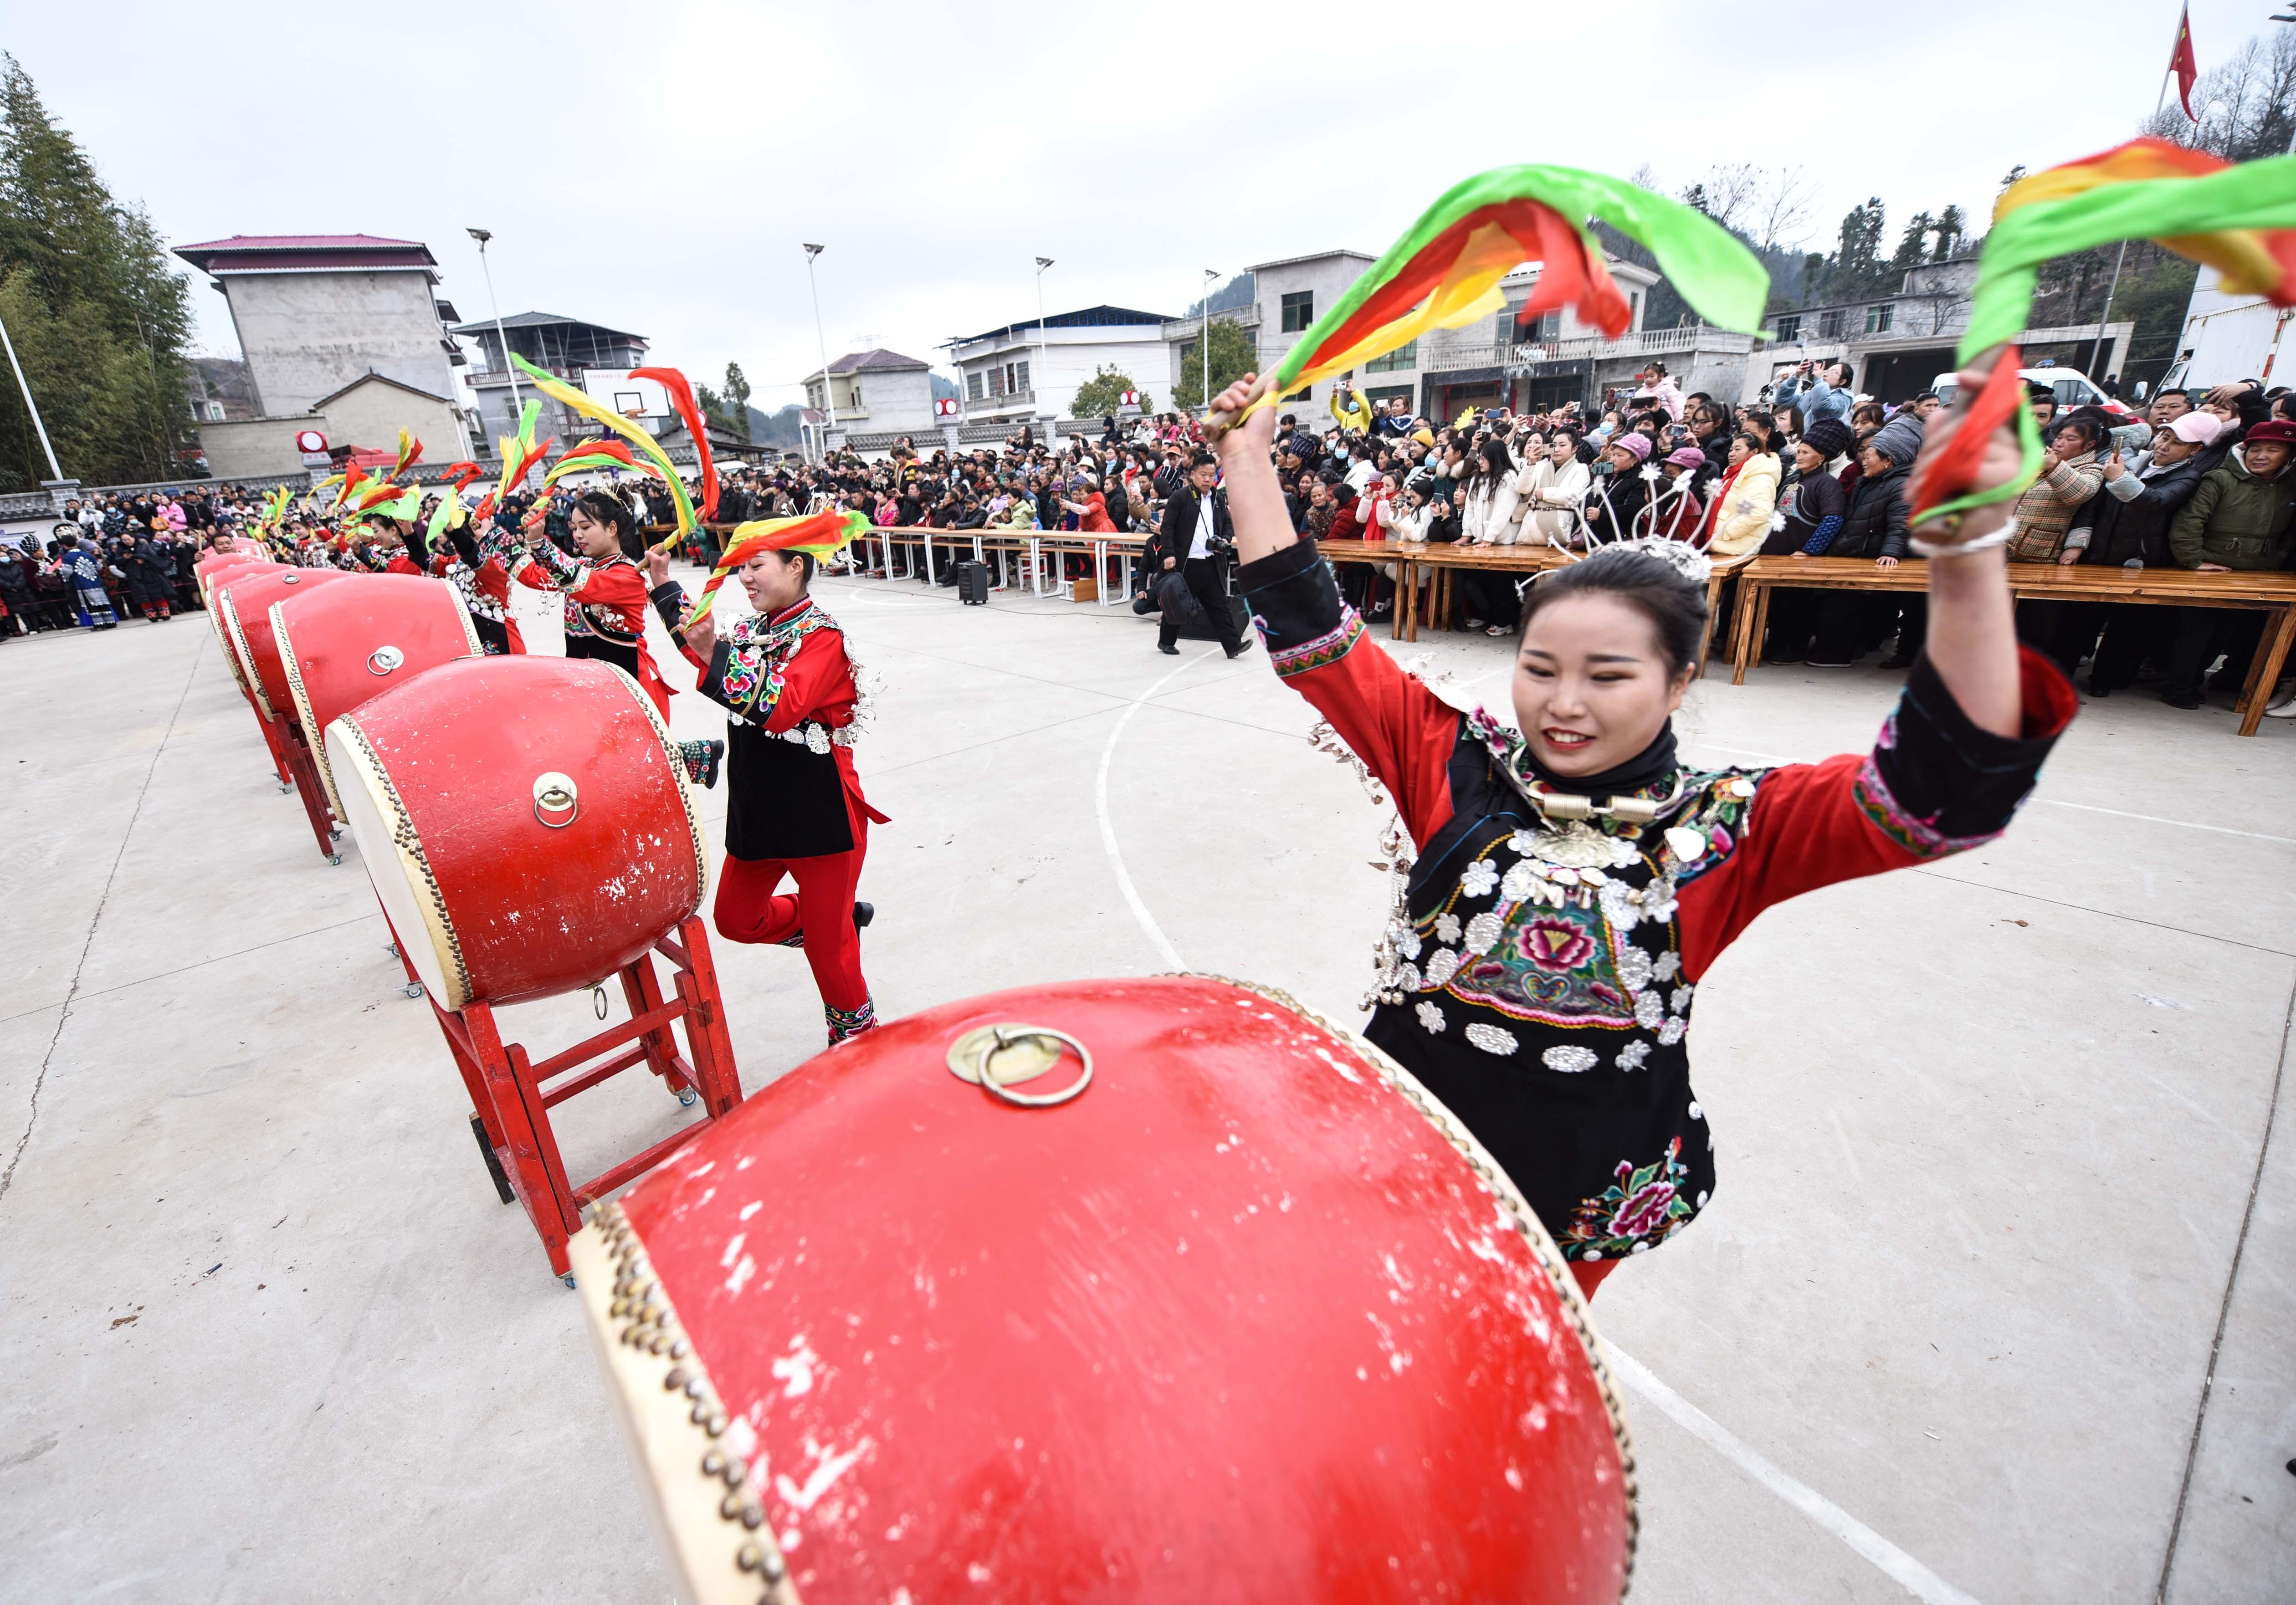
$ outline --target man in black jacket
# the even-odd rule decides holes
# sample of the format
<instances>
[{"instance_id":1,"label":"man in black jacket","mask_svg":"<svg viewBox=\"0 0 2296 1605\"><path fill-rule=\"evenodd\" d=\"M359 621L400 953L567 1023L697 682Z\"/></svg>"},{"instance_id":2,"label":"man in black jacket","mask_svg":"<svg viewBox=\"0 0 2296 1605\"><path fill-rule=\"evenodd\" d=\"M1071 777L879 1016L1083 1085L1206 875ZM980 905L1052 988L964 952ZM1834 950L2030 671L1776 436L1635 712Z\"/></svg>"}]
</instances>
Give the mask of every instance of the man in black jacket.
<instances>
[{"instance_id":1,"label":"man in black jacket","mask_svg":"<svg viewBox=\"0 0 2296 1605\"><path fill-rule=\"evenodd\" d=\"M1218 633L1226 657L1232 659L1249 649L1236 626L1225 584L1224 568L1233 549L1234 531L1225 493L1215 488L1218 472L1212 452L1200 448L1194 454L1186 482L1171 493L1160 532L1162 569L1177 569ZM1159 651L1176 656L1177 620L1167 610L1160 634Z\"/></svg>"}]
</instances>

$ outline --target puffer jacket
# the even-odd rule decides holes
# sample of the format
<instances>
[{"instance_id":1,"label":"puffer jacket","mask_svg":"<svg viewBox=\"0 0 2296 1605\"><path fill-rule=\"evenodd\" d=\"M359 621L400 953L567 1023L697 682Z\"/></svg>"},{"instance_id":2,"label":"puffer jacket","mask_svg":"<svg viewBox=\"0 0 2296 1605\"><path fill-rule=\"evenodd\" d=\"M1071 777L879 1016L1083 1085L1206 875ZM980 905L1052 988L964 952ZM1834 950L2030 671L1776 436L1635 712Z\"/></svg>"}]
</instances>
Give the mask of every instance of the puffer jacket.
<instances>
[{"instance_id":1,"label":"puffer jacket","mask_svg":"<svg viewBox=\"0 0 2296 1605\"><path fill-rule=\"evenodd\" d=\"M1725 481L1714 506L1715 523L1708 551L1715 556L1735 556L1758 550L1769 533L1778 498L1781 467L1778 456L1769 453L1755 453Z\"/></svg>"},{"instance_id":2,"label":"puffer jacket","mask_svg":"<svg viewBox=\"0 0 2296 1605\"><path fill-rule=\"evenodd\" d=\"M2223 464L2204 475L2193 498L2175 518L2169 528L2169 544L2174 562L2188 569L2210 562L2233 569L2257 570L2282 568L2287 556L2289 532L2296 507L2292 502L2292 484L2285 473L2269 481L2258 479L2248 471L2243 454L2236 450Z\"/></svg>"},{"instance_id":3,"label":"puffer jacket","mask_svg":"<svg viewBox=\"0 0 2296 1605\"><path fill-rule=\"evenodd\" d=\"M2197 454L2157 473L2128 477L2120 483L2136 482L2141 487L2136 495L2125 500L2114 494L2112 481L2084 510L2093 521L2090 529L2073 531L2074 539L2087 534L2079 561L2116 567L2133 561L2153 567L2169 563L2169 529L2173 520L2195 495L2204 473Z\"/></svg>"},{"instance_id":4,"label":"puffer jacket","mask_svg":"<svg viewBox=\"0 0 2296 1605\"><path fill-rule=\"evenodd\" d=\"M1520 482L1522 498L1530 504L1530 511L1519 527L1521 544L1566 545L1577 545L1580 507L1592 480L1589 466L1572 459L1558 470L1550 457L1543 457L1526 469Z\"/></svg>"},{"instance_id":5,"label":"puffer jacket","mask_svg":"<svg viewBox=\"0 0 2296 1605\"><path fill-rule=\"evenodd\" d=\"M1881 474L1860 478L1841 531L1826 553L1833 557L1903 558L1906 547L1908 512L1905 491L1911 469L1900 465Z\"/></svg>"}]
</instances>

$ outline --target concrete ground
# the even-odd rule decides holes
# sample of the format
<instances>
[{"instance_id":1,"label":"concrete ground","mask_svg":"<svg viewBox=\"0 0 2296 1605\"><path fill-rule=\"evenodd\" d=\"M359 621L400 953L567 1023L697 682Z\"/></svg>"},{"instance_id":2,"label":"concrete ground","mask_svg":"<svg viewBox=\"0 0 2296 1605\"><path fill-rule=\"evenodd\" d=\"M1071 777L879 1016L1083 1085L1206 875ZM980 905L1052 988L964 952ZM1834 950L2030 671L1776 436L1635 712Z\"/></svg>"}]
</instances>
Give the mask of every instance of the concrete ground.
<instances>
[{"instance_id":1,"label":"concrete ground","mask_svg":"<svg viewBox=\"0 0 2296 1605\"><path fill-rule=\"evenodd\" d=\"M2296 1152L2286 1121L2267 1145L2296 990L2296 725L2241 741L2223 709L2186 716L2131 693L2086 708L2006 839L1939 866L1835 888L1766 914L1701 987L1697 1085L1720 1135L1723 1184L1698 1228L1608 1284L1595 1309L1625 1378L1644 1489L1636 1601L2137 1601L2199 1604L2296 1598ZM519 1211L499 1207L466 1131L466 1103L426 1007L406 998L355 847L331 869L269 766L203 618L0 644L0 1601L663 1600L668 1593L577 1313ZM1188 968L1258 978L1351 1019L1382 905L1368 851L1382 822L1342 769L1303 743L1311 716L1253 654L1232 665L1201 644L1168 659L1127 611L1001 595L984 611L915 585L837 580L819 587L882 691L860 769L883 811L861 890L880 910L864 946L885 1015L1032 980ZM1699 761L1761 763L1864 748L1894 692L1880 672L1791 669L1695 687L1680 726ZM823 1022L800 954L718 947L744 1084L753 1090L819 1049ZM577 1174L677 1126L676 1107L635 1076L560 1111ZM1505 699L1505 645L1452 636L1414 646L1480 697ZM585 996L518 1010L511 1036L562 1044L589 1025ZM718 716L693 694L675 702L680 733L711 733ZM529 642L556 650L547 602L522 600Z\"/></svg>"}]
</instances>

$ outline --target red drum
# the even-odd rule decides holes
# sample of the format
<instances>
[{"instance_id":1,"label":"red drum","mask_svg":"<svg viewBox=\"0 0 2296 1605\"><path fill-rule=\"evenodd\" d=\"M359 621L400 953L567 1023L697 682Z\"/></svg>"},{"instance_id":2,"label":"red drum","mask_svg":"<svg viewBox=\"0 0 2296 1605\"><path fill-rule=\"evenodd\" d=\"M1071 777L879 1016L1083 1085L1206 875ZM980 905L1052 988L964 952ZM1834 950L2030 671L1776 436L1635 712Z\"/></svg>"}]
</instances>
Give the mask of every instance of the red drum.
<instances>
[{"instance_id":1,"label":"red drum","mask_svg":"<svg viewBox=\"0 0 2296 1605\"><path fill-rule=\"evenodd\" d=\"M440 1008L457 1012L476 1000L498 1005L586 987L636 961L700 905L705 881L703 838L675 747L649 700L629 676L601 660L515 656L459 659L430 669L334 719L324 737L348 825L357 840L381 903L419 977Z\"/></svg>"},{"instance_id":2,"label":"red drum","mask_svg":"<svg viewBox=\"0 0 2296 1605\"><path fill-rule=\"evenodd\" d=\"M299 591L270 606L269 626L292 700L293 716L311 743L326 796L338 818L345 812L321 735L334 718L431 667L457 658L481 655L484 651L458 594L446 580L405 575L368 576L360 585Z\"/></svg>"},{"instance_id":3,"label":"red drum","mask_svg":"<svg viewBox=\"0 0 2296 1605\"><path fill-rule=\"evenodd\" d=\"M199 577L202 597L226 661L243 693L252 701L254 692L246 676L243 664L224 619L221 600L222 588L238 577L250 577L256 572L283 569L286 566L252 559L242 559L234 554L226 561L215 565Z\"/></svg>"},{"instance_id":4,"label":"red drum","mask_svg":"<svg viewBox=\"0 0 2296 1605\"><path fill-rule=\"evenodd\" d=\"M366 579L373 576L354 576L344 570L283 567L247 576L234 576L219 588L217 612L240 659L240 665L265 721L293 717L294 707L271 627L270 609L275 602L353 577Z\"/></svg>"},{"instance_id":5,"label":"red drum","mask_svg":"<svg viewBox=\"0 0 2296 1605\"><path fill-rule=\"evenodd\" d=\"M1566 1265L1516 1188L1457 1121L1380 1051L1279 995L1205 977L1070 982L945 1005L852 1040L766 1087L594 1217L571 1247L578 1283L627 1437L687 1598L699 1601L1036 1601L1614 1602L1623 1594L1636 1530L1632 1454L1601 1354Z\"/></svg>"}]
</instances>

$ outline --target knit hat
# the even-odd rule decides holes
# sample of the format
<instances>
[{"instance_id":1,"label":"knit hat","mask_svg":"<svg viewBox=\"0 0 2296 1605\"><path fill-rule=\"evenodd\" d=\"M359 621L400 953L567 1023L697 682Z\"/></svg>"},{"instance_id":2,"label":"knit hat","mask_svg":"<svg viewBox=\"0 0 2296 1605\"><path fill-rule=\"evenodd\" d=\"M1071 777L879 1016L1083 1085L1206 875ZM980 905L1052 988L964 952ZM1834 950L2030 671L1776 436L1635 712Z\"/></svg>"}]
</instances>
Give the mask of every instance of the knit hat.
<instances>
[{"instance_id":1,"label":"knit hat","mask_svg":"<svg viewBox=\"0 0 2296 1605\"><path fill-rule=\"evenodd\" d=\"M2296 446L2296 422L2280 419L2267 419L2250 426L2246 431L2243 444L2276 443Z\"/></svg>"},{"instance_id":2,"label":"knit hat","mask_svg":"<svg viewBox=\"0 0 2296 1605\"><path fill-rule=\"evenodd\" d=\"M2224 430L2224 422L2214 414L2195 410L2180 416L2165 427L2178 439L2189 444L2203 446L2211 446Z\"/></svg>"},{"instance_id":3,"label":"knit hat","mask_svg":"<svg viewBox=\"0 0 2296 1605\"><path fill-rule=\"evenodd\" d=\"M1902 411L1873 436L1867 444L1898 467L1909 463L1918 455L1924 431L1923 422L1908 411Z\"/></svg>"},{"instance_id":4,"label":"knit hat","mask_svg":"<svg viewBox=\"0 0 2296 1605\"><path fill-rule=\"evenodd\" d=\"M1688 471L1701 470L1706 465L1707 460L1705 454L1697 448L1685 446L1677 449L1665 459L1667 464Z\"/></svg>"},{"instance_id":5,"label":"knit hat","mask_svg":"<svg viewBox=\"0 0 2296 1605\"><path fill-rule=\"evenodd\" d=\"M1828 462L1849 450L1855 443L1855 435L1847 424L1837 419L1826 418L1811 424L1804 432L1802 441Z\"/></svg>"},{"instance_id":6,"label":"knit hat","mask_svg":"<svg viewBox=\"0 0 2296 1605\"><path fill-rule=\"evenodd\" d=\"M1622 448L1628 451L1639 462L1647 461L1652 450L1652 444L1646 436L1638 431L1629 431L1614 438L1606 444L1610 447Z\"/></svg>"}]
</instances>

